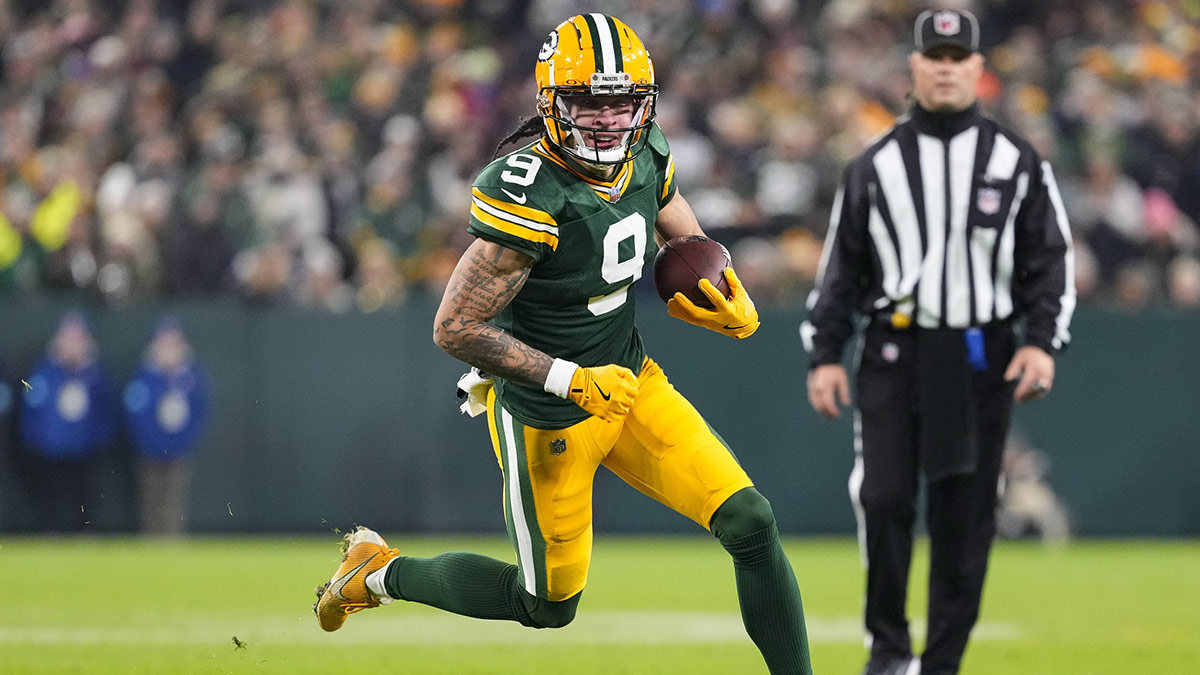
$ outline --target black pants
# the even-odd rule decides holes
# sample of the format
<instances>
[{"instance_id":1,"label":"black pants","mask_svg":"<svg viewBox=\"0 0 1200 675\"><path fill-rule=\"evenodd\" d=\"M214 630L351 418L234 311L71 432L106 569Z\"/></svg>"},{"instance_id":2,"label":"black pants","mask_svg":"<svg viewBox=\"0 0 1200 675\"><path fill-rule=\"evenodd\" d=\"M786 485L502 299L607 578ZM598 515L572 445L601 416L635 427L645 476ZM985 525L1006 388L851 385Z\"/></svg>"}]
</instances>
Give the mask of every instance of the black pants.
<instances>
[{"instance_id":1,"label":"black pants","mask_svg":"<svg viewBox=\"0 0 1200 675\"><path fill-rule=\"evenodd\" d=\"M32 450L27 450L28 478L27 486L29 498L35 514L35 525L38 530L55 533L74 533L96 528L92 524L98 512L97 485L100 470L99 459L95 452L86 457L64 460L50 459Z\"/></svg>"},{"instance_id":2,"label":"black pants","mask_svg":"<svg viewBox=\"0 0 1200 675\"><path fill-rule=\"evenodd\" d=\"M918 407L917 331L896 331L884 325L871 325L864 336L857 391L856 464L850 483L867 570L865 625L872 638L871 657L874 662L906 657L912 654L905 605L917 510L918 478L921 470L917 447ZM1008 325L986 330L987 371L970 374L979 453L975 471L938 479L927 484L927 522L931 545L927 644L922 659L922 675L956 673L977 616L991 543L994 537L998 476L1012 409L1012 386L1002 379L1014 350L1014 338Z\"/></svg>"}]
</instances>

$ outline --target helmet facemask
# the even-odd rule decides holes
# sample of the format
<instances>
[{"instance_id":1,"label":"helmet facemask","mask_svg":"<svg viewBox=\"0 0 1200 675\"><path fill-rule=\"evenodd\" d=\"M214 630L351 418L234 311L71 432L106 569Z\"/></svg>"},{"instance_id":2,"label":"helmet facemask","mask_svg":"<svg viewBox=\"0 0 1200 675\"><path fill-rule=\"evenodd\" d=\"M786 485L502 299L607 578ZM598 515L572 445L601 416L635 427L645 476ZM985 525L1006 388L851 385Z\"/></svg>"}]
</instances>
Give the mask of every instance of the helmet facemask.
<instances>
[{"instance_id":1,"label":"helmet facemask","mask_svg":"<svg viewBox=\"0 0 1200 675\"><path fill-rule=\"evenodd\" d=\"M635 88L631 85L623 88L582 88L578 93L559 91L549 99L553 101L553 111L549 116L560 133L550 137L562 150L587 163L609 166L623 163L633 158L645 147L648 137L646 131L654 120L657 93L635 93ZM572 99L583 98L603 99L610 97L632 97L634 108L629 126L619 127L587 126L577 122L570 112ZM602 149L602 138L608 138L615 134L621 135L616 143ZM596 77L603 76L597 72Z\"/></svg>"}]
</instances>

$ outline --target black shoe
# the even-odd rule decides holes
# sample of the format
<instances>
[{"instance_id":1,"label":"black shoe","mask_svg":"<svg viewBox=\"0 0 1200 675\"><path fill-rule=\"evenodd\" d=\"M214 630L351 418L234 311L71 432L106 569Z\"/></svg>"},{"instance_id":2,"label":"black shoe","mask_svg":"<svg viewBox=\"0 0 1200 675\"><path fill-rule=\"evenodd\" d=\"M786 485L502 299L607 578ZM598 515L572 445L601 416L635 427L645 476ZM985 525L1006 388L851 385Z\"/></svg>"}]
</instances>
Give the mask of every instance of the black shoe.
<instances>
[{"instance_id":1,"label":"black shoe","mask_svg":"<svg viewBox=\"0 0 1200 675\"><path fill-rule=\"evenodd\" d=\"M920 675L920 659L916 657L900 657L881 661L869 661L861 675Z\"/></svg>"}]
</instances>

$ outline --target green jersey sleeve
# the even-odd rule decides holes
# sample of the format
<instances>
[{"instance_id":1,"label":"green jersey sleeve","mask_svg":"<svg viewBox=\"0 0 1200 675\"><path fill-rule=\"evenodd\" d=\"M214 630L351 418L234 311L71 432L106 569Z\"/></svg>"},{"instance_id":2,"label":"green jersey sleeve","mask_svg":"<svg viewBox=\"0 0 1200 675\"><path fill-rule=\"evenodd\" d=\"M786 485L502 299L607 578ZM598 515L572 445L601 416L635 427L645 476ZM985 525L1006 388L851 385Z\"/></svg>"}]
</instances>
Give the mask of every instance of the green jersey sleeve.
<instances>
[{"instance_id":1,"label":"green jersey sleeve","mask_svg":"<svg viewBox=\"0 0 1200 675\"><path fill-rule=\"evenodd\" d=\"M647 152L651 153L661 182L661 190L658 196L658 205L660 209L664 206L673 198L677 191L677 186L674 180L675 169L672 154L667 140L658 125L654 124L649 131L650 135L648 142Z\"/></svg>"},{"instance_id":2,"label":"green jersey sleeve","mask_svg":"<svg viewBox=\"0 0 1200 675\"><path fill-rule=\"evenodd\" d=\"M472 187L472 203L470 209L468 232L478 237L518 251L532 257L536 264L546 260L559 246L559 224L555 214L561 209L563 197L557 184L546 179L538 180L542 159L528 152L518 151L493 161L480 173Z\"/></svg>"}]
</instances>

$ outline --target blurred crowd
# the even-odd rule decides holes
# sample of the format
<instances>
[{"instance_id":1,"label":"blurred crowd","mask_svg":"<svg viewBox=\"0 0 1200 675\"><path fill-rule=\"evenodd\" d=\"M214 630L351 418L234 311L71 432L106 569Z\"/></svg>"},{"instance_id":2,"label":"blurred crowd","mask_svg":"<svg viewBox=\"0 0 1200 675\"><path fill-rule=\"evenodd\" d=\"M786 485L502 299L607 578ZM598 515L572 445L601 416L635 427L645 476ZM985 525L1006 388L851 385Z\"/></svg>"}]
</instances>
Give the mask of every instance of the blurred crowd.
<instances>
[{"instance_id":1,"label":"blurred crowd","mask_svg":"<svg viewBox=\"0 0 1200 675\"><path fill-rule=\"evenodd\" d=\"M0 1L0 298L71 292L117 305L149 298L218 297L339 312L370 312L397 306L415 294L438 295L467 241L468 186L504 136L534 111L533 61L546 32L579 9L567 0L126 0ZM799 303L814 277L840 167L909 105L908 55L918 3L847 0L802 3L785 0L598 0L593 9L615 14L637 30L650 49L662 89L658 121L672 142L679 185L711 235L729 244L743 280L761 302ZM1014 2L949 2L979 15L988 70L981 93L985 109L1028 138L1054 166L1076 237L1076 276L1081 297L1134 309L1150 306L1200 307L1200 3L1185 0Z\"/></svg>"}]
</instances>

